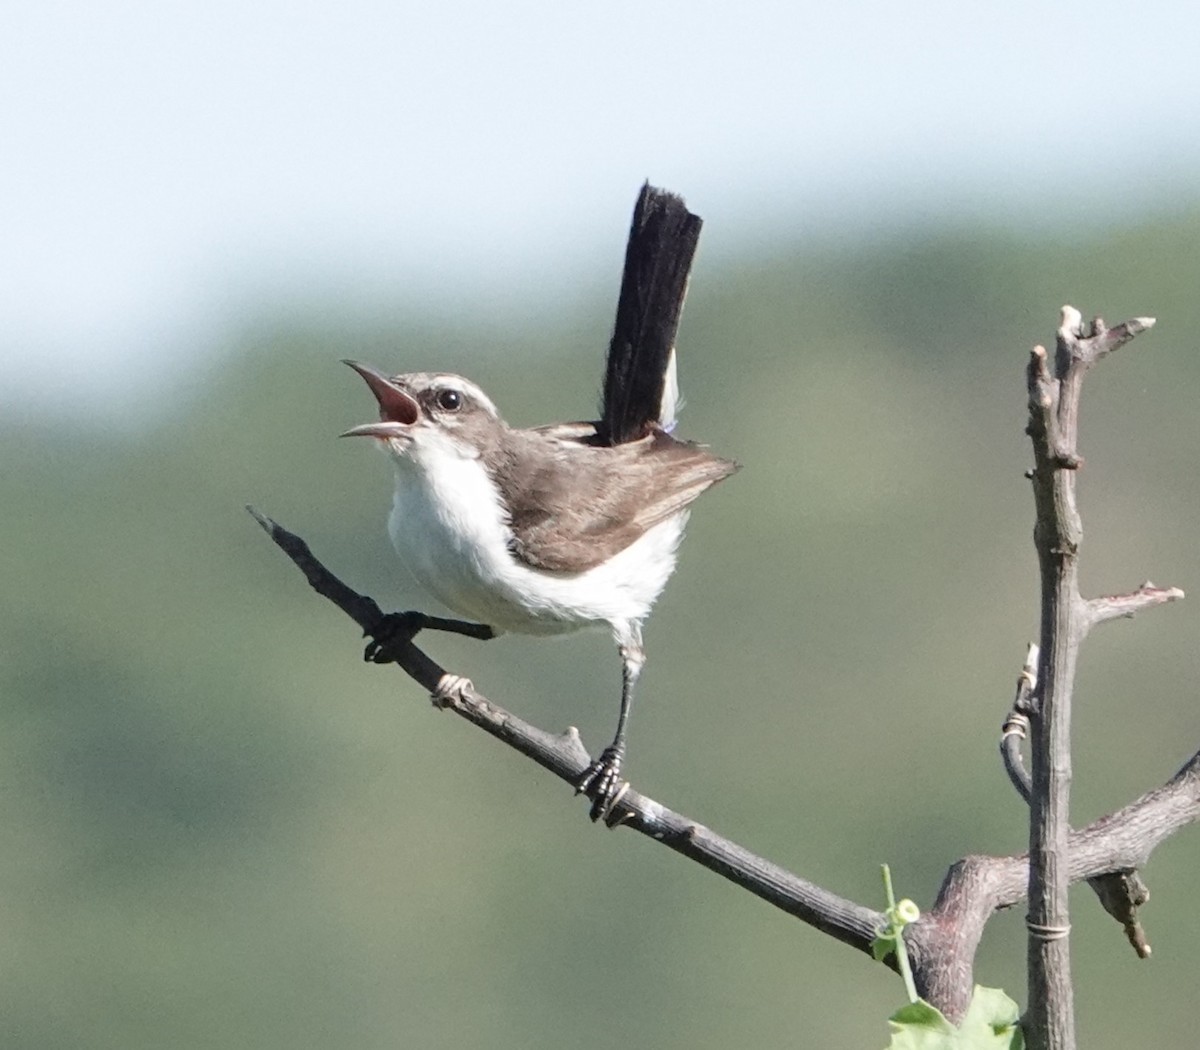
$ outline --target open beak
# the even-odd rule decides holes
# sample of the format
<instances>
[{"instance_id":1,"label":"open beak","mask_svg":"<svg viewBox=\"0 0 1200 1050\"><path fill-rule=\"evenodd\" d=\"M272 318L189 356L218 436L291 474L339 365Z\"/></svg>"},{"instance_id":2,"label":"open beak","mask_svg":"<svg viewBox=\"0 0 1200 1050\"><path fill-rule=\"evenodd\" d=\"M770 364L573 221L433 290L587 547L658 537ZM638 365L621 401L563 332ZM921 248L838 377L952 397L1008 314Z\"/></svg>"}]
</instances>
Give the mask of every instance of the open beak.
<instances>
[{"instance_id":1,"label":"open beak","mask_svg":"<svg viewBox=\"0 0 1200 1050\"><path fill-rule=\"evenodd\" d=\"M375 368L350 360L343 361L362 377L375 396L380 408L380 422L358 425L339 436L366 436L386 439L405 435L418 420L420 415L418 403L412 396Z\"/></svg>"}]
</instances>

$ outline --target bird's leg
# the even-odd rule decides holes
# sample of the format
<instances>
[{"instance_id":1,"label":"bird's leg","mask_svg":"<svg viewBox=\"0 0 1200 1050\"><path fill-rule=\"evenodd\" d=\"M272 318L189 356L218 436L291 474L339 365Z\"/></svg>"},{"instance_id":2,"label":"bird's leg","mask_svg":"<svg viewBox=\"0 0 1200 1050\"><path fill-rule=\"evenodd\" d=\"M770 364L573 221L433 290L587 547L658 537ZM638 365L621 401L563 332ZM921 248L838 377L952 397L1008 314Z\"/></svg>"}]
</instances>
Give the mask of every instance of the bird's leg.
<instances>
[{"instance_id":1,"label":"bird's leg","mask_svg":"<svg viewBox=\"0 0 1200 1050\"><path fill-rule=\"evenodd\" d=\"M586 769L577 784L577 793L585 793L593 801L589 814L593 821L603 820L609 824L615 806L627 785L621 778L621 765L625 756L627 726L635 686L645 662L645 656L641 644L640 629L634 629L631 638L619 647L623 663L623 682L620 711L614 739Z\"/></svg>"},{"instance_id":2,"label":"bird's leg","mask_svg":"<svg viewBox=\"0 0 1200 1050\"><path fill-rule=\"evenodd\" d=\"M422 628L458 634L483 640L494 638L496 633L489 625L431 616L416 611L385 613L364 634L370 638L364 650L364 660L368 662L383 663L395 662L400 651Z\"/></svg>"}]
</instances>

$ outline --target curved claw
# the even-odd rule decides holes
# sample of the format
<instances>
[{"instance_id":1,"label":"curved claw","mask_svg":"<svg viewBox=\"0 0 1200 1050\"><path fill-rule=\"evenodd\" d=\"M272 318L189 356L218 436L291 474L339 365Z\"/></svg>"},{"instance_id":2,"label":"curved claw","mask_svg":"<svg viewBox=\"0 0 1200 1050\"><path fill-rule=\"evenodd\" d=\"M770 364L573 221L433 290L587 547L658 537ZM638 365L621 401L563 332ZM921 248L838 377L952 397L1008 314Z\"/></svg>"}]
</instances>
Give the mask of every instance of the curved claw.
<instances>
[{"instance_id":1,"label":"curved claw","mask_svg":"<svg viewBox=\"0 0 1200 1050\"><path fill-rule=\"evenodd\" d=\"M586 769L576 784L576 794L584 793L593 801L588 815L593 822L602 821L612 827L615 807L630 785L620 777L624 750L609 746Z\"/></svg>"}]
</instances>

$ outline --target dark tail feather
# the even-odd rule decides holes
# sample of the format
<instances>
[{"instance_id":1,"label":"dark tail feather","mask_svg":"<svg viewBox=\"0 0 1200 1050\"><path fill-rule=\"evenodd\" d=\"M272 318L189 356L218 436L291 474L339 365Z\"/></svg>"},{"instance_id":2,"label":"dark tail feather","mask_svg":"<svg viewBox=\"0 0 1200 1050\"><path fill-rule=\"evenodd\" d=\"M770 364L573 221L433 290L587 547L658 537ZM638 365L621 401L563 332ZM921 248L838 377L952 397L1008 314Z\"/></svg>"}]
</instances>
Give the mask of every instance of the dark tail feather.
<instances>
[{"instance_id":1,"label":"dark tail feather","mask_svg":"<svg viewBox=\"0 0 1200 1050\"><path fill-rule=\"evenodd\" d=\"M615 445L640 438L660 422L663 393L702 220L688 211L682 198L646 183L639 194L631 225L613 335L607 358L599 438L606 444Z\"/></svg>"}]
</instances>

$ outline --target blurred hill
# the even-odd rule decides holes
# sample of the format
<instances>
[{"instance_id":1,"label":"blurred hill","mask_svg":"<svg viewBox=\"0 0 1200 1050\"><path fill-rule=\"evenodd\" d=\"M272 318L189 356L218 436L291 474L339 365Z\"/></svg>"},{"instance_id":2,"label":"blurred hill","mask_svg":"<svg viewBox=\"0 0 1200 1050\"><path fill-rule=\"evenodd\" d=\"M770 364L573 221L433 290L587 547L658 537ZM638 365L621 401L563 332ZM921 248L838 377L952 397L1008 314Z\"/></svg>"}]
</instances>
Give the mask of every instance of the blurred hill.
<instances>
[{"instance_id":1,"label":"blurred hill","mask_svg":"<svg viewBox=\"0 0 1200 1050\"><path fill-rule=\"evenodd\" d=\"M305 537L330 567L389 606L410 602L384 533L391 470L382 456L333 435L373 414L369 396L337 359L348 354L396 370L434 368L471 374L517 425L591 415L620 270L612 259L611 298L531 306L525 322L480 319L261 317L138 426L114 434L90 417L87 393L67 377L55 416L1 428L0 812L9 840L0 857L0 1043L12 1050L59 1047L571 1047L878 1046L903 991L897 978L651 844L594 829L565 787L452 718L433 714L415 686L393 670L363 666L350 624L314 595L241 509L250 501ZM1197 589L1200 211L1100 234L1025 240L999 229L863 235L844 245L698 263L681 334L682 431L743 462L743 472L699 501L677 574L646 631L649 656L627 770L638 787L829 888L878 904L878 863L890 861L900 891L928 906L947 865L965 852L1022 850L1024 816L996 758L997 733L1037 614L1023 386L1028 348L1052 339L1062 302L1110 319L1156 314L1160 325L1093 373L1084 400L1084 584L1099 593L1153 581ZM1084 823L1167 779L1200 744L1195 690L1200 609L1192 601L1099 631L1084 649L1076 722L1075 823ZM1140 964L1085 889L1072 898L1081 1046L1190 1045L1200 835L1183 833L1153 858L1145 921L1156 955ZM616 714L620 663L598 633L559 640L427 638L429 651L501 703L549 729L576 723L592 747L608 739ZM976 978L1024 999L1021 915L990 925Z\"/></svg>"}]
</instances>

